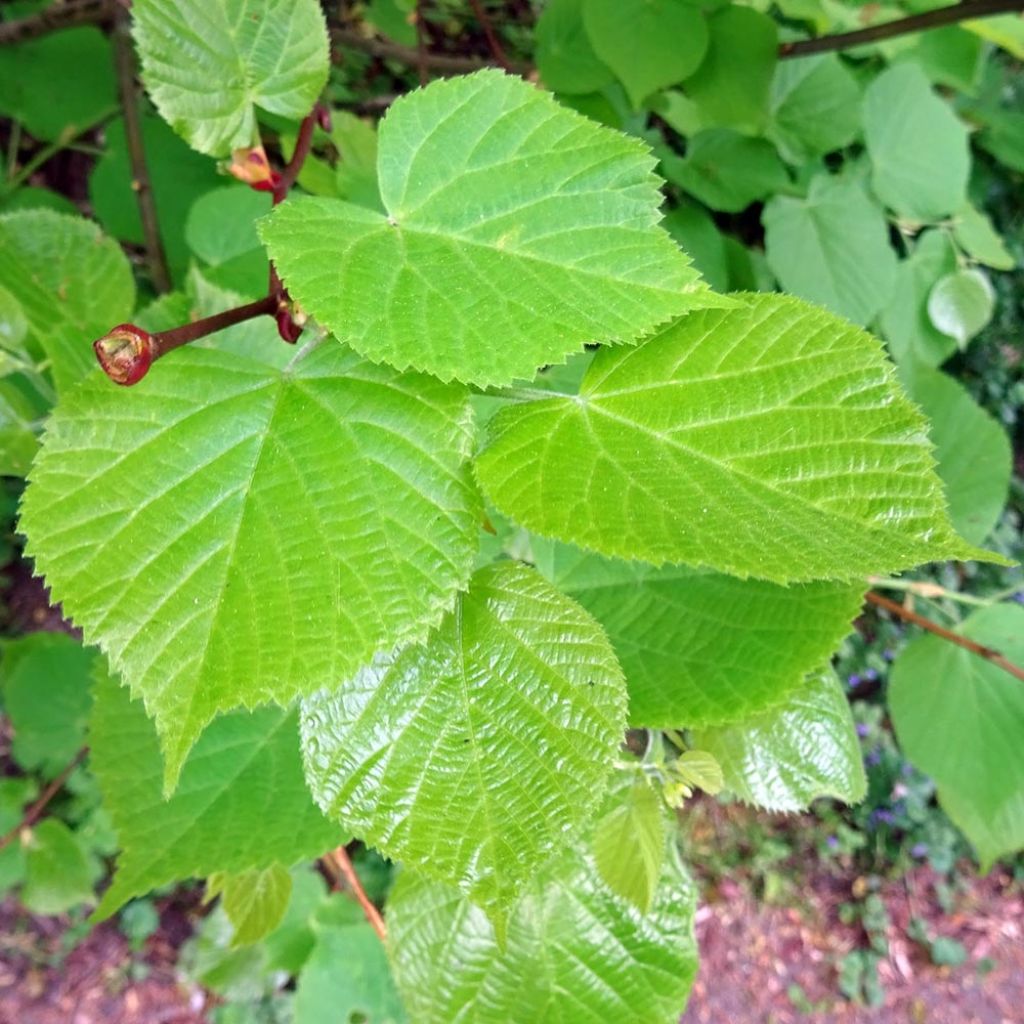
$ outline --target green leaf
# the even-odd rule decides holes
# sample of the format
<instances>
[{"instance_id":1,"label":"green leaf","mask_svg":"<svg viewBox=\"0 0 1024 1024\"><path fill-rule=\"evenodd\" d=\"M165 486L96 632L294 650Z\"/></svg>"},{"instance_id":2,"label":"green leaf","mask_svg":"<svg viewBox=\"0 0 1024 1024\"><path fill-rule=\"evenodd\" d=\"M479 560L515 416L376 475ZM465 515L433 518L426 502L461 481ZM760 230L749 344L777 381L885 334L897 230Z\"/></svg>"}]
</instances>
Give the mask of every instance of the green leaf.
<instances>
[{"instance_id":1,"label":"green leaf","mask_svg":"<svg viewBox=\"0 0 1024 1024\"><path fill-rule=\"evenodd\" d=\"M813 177L806 199L777 195L766 204L763 214L766 253L769 265L786 291L824 306L859 325L867 325L884 306L895 286L897 261L888 239L888 226L882 212L856 181L831 178L823 174Z\"/></svg>"},{"instance_id":2,"label":"green leaf","mask_svg":"<svg viewBox=\"0 0 1024 1024\"><path fill-rule=\"evenodd\" d=\"M477 541L478 501L465 460L472 440L465 394L431 380L370 366L329 338L282 370L230 353L197 348L176 353L127 395L98 374L64 399L50 423L23 502L21 525L37 568L90 642L99 644L157 722L171 787L189 747L218 710L293 699L331 685L365 665L377 651L420 638L437 622L471 572Z\"/></svg>"},{"instance_id":3,"label":"green leaf","mask_svg":"<svg viewBox=\"0 0 1024 1024\"><path fill-rule=\"evenodd\" d=\"M732 722L780 702L835 650L861 607L862 586L821 582L788 587L679 566L656 569L637 563L615 561L537 539L532 545L537 566L564 592L578 600L604 626L625 672L630 700L630 724L636 727L676 727Z\"/></svg>"},{"instance_id":4,"label":"green leaf","mask_svg":"<svg viewBox=\"0 0 1024 1024\"><path fill-rule=\"evenodd\" d=\"M899 263L896 269L895 288L889 301L880 311L878 325L886 340L893 358L903 369L919 362L934 366L941 364L956 350L956 341L936 328L928 315L927 304L931 289L940 278L957 268L957 256L948 234L945 230L929 230L920 235L909 257Z\"/></svg>"},{"instance_id":5,"label":"green leaf","mask_svg":"<svg viewBox=\"0 0 1024 1024\"><path fill-rule=\"evenodd\" d=\"M903 395L875 338L790 296L750 295L739 309L695 312L657 333L636 349L599 351L578 394L520 403L501 410L488 426L489 441L477 460L477 476L496 508L533 532L609 555L659 563L678 562L785 583L817 579L851 580L943 558L987 557L957 538L948 522L921 415Z\"/></svg>"},{"instance_id":6,"label":"green leaf","mask_svg":"<svg viewBox=\"0 0 1024 1024\"><path fill-rule=\"evenodd\" d=\"M26 777L18 778L0 778L0 835L5 835L20 825L24 807L37 796L38 787L34 779ZM0 850L0 894L21 883L25 876L25 848L20 836Z\"/></svg>"},{"instance_id":7,"label":"green leaf","mask_svg":"<svg viewBox=\"0 0 1024 1024\"><path fill-rule=\"evenodd\" d=\"M683 752L668 765L673 775L689 787L701 789L711 795L716 795L722 790L724 783L722 768L715 756L707 751L691 749Z\"/></svg>"},{"instance_id":8,"label":"green leaf","mask_svg":"<svg viewBox=\"0 0 1024 1024\"><path fill-rule=\"evenodd\" d=\"M365 1021L369 1024L405 1024L407 1017L394 985L384 945L365 920L360 909L349 897L334 896L320 907L312 921L316 942L298 980L295 1002L294 1024L338 1024L351 1021Z\"/></svg>"},{"instance_id":9,"label":"green leaf","mask_svg":"<svg viewBox=\"0 0 1024 1024\"><path fill-rule=\"evenodd\" d=\"M544 8L536 24L535 37L536 44L535 59L540 76L545 86L553 91L572 94L583 94L599 91L614 78L611 69L598 58L586 33L583 17L585 0L552 0Z\"/></svg>"},{"instance_id":10,"label":"green leaf","mask_svg":"<svg viewBox=\"0 0 1024 1024\"><path fill-rule=\"evenodd\" d=\"M243 185L233 185L215 189L202 195L190 207L185 225L185 237L191 252L207 263L215 266L257 250L265 266L266 258L255 226L257 219L269 212L272 202L270 196Z\"/></svg>"},{"instance_id":11,"label":"green leaf","mask_svg":"<svg viewBox=\"0 0 1024 1024\"><path fill-rule=\"evenodd\" d=\"M117 98L113 59L109 40L96 27L76 27L57 32L26 42L0 47L0 79L4 84L0 94L0 113L21 122L30 134L40 141L68 141L116 110Z\"/></svg>"},{"instance_id":12,"label":"green leaf","mask_svg":"<svg viewBox=\"0 0 1024 1024\"><path fill-rule=\"evenodd\" d=\"M367 358L483 385L509 384L515 378L532 378L540 365L562 362L588 342L633 341L659 322L693 307L718 303L658 223L660 197L644 144L587 121L533 86L494 70L436 83L395 102L380 127L379 161L381 193L389 216L328 199L298 199L279 205L260 231L289 290L302 307Z\"/></svg>"},{"instance_id":13,"label":"green leaf","mask_svg":"<svg viewBox=\"0 0 1024 1024\"><path fill-rule=\"evenodd\" d=\"M280 925L291 898L292 876L286 867L277 861L264 867L252 868L238 872L215 872L207 881L207 901L219 895L224 909L234 929L232 946L249 945L266 937Z\"/></svg>"},{"instance_id":14,"label":"green leaf","mask_svg":"<svg viewBox=\"0 0 1024 1024\"><path fill-rule=\"evenodd\" d=\"M119 246L84 219L42 210L29 210L0 216L0 280L21 306L29 327L31 337L51 363L50 371L59 390L67 389L96 364L90 343L130 316L135 300L135 289L130 266Z\"/></svg>"},{"instance_id":15,"label":"green leaf","mask_svg":"<svg viewBox=\"0 0 1024 1024\"><path fill-rule=\"evenodd\" d=\"M46 819L33 828L25 856L25 881L20 893L20 902L31 913L43 915L59 914L81 904L94 901L93 886L95 875L94 867L73 833L64 822L52 817Z\"/></svg>"},{"instance_id":16,"label":"green leaf","mask_svg":"<svg viewBox=\"0 0 1024 1024\"><path fill-rule=\"evenodd\" d=\"M973 259L995 269L1010 270L1016 266L1016 259L1008 250L987 215L968 203L956 213L953 228L953 234L956 241Z\"/></svg>"},{"instance_id":17,"label":"green leaf","mask_svg":"<svg viewBox=\"0 0 1024 1024\"><path fill-rule=\"evenodd\" d=\"M404 872L389 901L389 942L396 981L412 1019L419 1024L507 1024L511 1021L563 1021L578 1024L675 1024L682 1011L697 969L697 949L692 930L696 891L673 857L666 866L651 910L645 915L605 885L589 855L576 849L553 861L532 882L511 917L506 944L500 947L482 912L451 887Z\"/></svg>"},{"instance_id":18,"label":"green leaf","mask_svg":"<svg viewBox=\"0 0 1024 1024\"><path fill-rule=\"evenodd\" d=\"M995 308L995 292L985 273L976 269L956 270L941 278L930 291L927 304L928 315L937 330L954 338L961 349L966 348L967 344L990 322Z\"/></svg>"},{"instance_id":19,"label":"green leaf","mask_svg":"<svg viewBox=\"0 0 1024 1024\"><path fill-rule=\"evenodd\" d=\"M772 82L770 103L771 109L770 135L792 162L799 164L847 146L857 138L861 124L861 93L855 77L834 53L777 62Z\"/></svg>"},{"instance_id":20,"label":"green leaf","mask_svg":"<svg viewBox=\"0 0 1024 1024\"><path fill-rule=\"evenodd\" d=\"M720 291L728 291L728 267L724 238L708 212L702 206L684 199L682 204L666 213L664 224L665 228L692 260L694 265L713 288Z\"/></svg>"},{"instance_id":21,"label":"green leaf","mask_svg":"<svg viewBox=\"0 0 1024 1024\"><path fill-rule=\"evenodd\" d=\"M193 151L158 117L144 116L141 121L141 132L154 204L157 211L160 235L172 276L179 283L183 280L190 261L190 250L185 238L186 220L193 202L199 197L222 185L224 178L218 174L215 162ZM105 130L106 148L92 170L89 181L89 197L97 218L106 231L123 241L139 245L145 242L138 204L134 198L132 169L123 119L119 118L110 123Z\"/></svg>"},{"instance_id":22,"label":"green leaf","mask_svg":"<svg viewBox=\"0 0 1024 1024\"><path fill-rule=\"evenodd\" d=\"M302 736L307 778L320 807L359 838L436 879L455 883L474 901L499 914L511 904L523 881L595 811L625 726L625 685L614 655L598 623L531 569L504 562L478 571L454 609L427 642L378 659L335 692L319 694L303 703Z\"/></svg>"},{"instance_id":23,"label":"green leaf","mask_svg":"<svg viewBox=\"0 0 1024 1024\"><path fill-rule=\"evenodd\" d=\"M714 209L729 212L739 212L754 202L787 188L789 177L773 146L765 140L749 138L727 128L713 128L696 134L689 142L685 159L666 154L662 158L662 167L667 178Z\"/></svg>"},{"instance_id":24,"label":"green leaf","mask_svg":"<svg viewBox=\"0 0 1024 1024\"><path fill-rule=\"evenodd\" d=\"M772 17L753 9L729 3L708 18L709 41L706 55L694 74L685 81L686 94L694 100L705 122L757 131L764 125L768 116L769 91L778 57L778 30Z\"/></svg>"},{"instance_id":25,"label":"green leaf","mask_svg":"<svg viewBox=\"0 0 1024 1024\"><path fill-rule=\"evenodd\" d=\"M665 87L682 81L698 68L706 53L709 38L706 20L699 7L688 0L586 0L583 10L586 30L597 56L612 69L624 86L635 109L651 94Z\"/></svg>"},{"instance_id":26,"label":"green leaf","mask_svg":"<svg viewBox=\"0 0 1024 1024\"><path fill-rule=\"evenodd\" d=\"M931 80L969 94L975 94L988 55L986 46L978 36L960 26L951 25L932 28L918 36L914 47L901 56L906 59L916 60Z\"/></svg>"},{"instance_id":27,"label":"green leaf","mask_svg":"<svg viewBox=\"0 0 1024 1024\"><path fill-rule=\"evenodd\" d=\"M214 156L227 156L233 149L251 146L257 141L256 108L295 121L308 115L327 81L329 66L328 41L324 16L316 0L138 0L132 5L133 33L142 62L144 83L150 96L163 118L196 150Z\"/></svg>"},{"instance_id":28,"label":"green leaf","mask_svg":"<svg viewBox=\"0 0 1024 1024\"><path fill-rule=\"evenodd\" d=\"M831 668L809 675L800 689L775 708L731 725L699 729L693 733L693 743L713 754L723 769L725 786L744 801L772 811L796 812L807 808L817 798L827 796L852 804L862 800L867 789L861 754L846 694Z\"/></svg>"},{"instance_id":29,"label":"green leaf","mask_svg":"<svg viewBox=\"0 0 1024 1024\"><path fill-rule=\"evenodd\" d=\"M608 802L612 806L598 821L594 829L593 850L594 861L602 880L614 893L636 906L645 914L650 910L662 871L666 844L665 809L661 796L648 782L641 780L628 787L620 787Z\"/></svg>"},{"instance_id":30,"label":"green leaf","mask_svg":"<svg viewBox=\"0 0 1024 1024\"><path fill-rule=\"evenodd\" d=\"M997 857L1024 848L1024 685L997 665L933 635L922 635L911 642L893 665L889 689L889 705L900 746L917 767L932 776L937 785L940 803L976 848L983 868L987 869ZM962 623L957 631L977 643L993 648L1016 665L1024 664L1024 609L1014 605L997 605L979 610Z\"/></svg>"},{"instance_id":31,"label":"green leaf","mask_svg":"<svg viewBox=\"0 0 1024 1024\"><path fill-rule=\"evenodd\" d=\"M922 408L930 421L929 434L936 449L937 471L944 484L951 519L957 532L972 543L981 544L998 521L1006 501L1012 470L1012 450L1004 427L976 403L964 387L948 375L923 364L917 364L903 374L910 395Z\"/></svg>"},{"instance_id":32,"label":"green leaf","mask_svg":"<svg viewBox=\"0 0 1024 1024\"><path fill-rule=\"evenodd\" d=\"M865 91L863 112L865 140L872 165L872 187L879 198L899 215L915 221L933 221L960 209L965 202L970 163L967 131L948 104L935 95L922 71L915 64L894 65L878 76Z\"/></svg>"},{"instance_id":33,"label":"green leaf","mask_svg":"<svg viewBox=\"0 0 1024 1024\"><path fill-rule=\"evenodd\" d=\"M341 838L338 827L324 818L311 799L302 774L295 712L266 708L220 716L206 729L183 765L179 789L167 800L162 793L163 768L156 733L140 704L105 671L98 672L90 733L91 765L96 774L121 847L114 879L96 913L98 920L108 917L129 900L170 882L222 872L235 873L315 857L337 845Z\"/></svg>"},{"instance_id":34,"label":"green leaf","mask_svg":"<svg viewBox=\"0 0 1024 1024\"><path fill-rule=\"evenodd\" d=\"M41 773L47 779L56 777L82 748L91 702L90 683L95 652L82 647L80 643L66 634L35 633L5 644L1 674L4 709L15 732L10 752L23 770Z\"/></svg>"},{"instance_id":35,"label":"green leaf","mask_svg":"<svg viewBox=\"0 0 1024 1024\"><path fill-rule=\"evenodd\" d=\"M415 46L417 39L415 26L410 19L415 17L414 13L416 0L371 0L365 14L366 20L376 27L381 33L404 45Z\"/></svg>"}]
</instances>

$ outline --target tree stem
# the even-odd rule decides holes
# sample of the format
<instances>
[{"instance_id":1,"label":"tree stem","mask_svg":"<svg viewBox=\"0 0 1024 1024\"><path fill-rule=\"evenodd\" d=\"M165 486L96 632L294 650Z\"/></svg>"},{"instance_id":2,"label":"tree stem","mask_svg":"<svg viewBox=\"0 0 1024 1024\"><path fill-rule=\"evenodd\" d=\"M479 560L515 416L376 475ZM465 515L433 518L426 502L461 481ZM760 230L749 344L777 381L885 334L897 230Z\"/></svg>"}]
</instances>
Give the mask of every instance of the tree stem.
<instances>
[{"instance_id":1,"label":"tree stem","mask_svg":"<svg viewBox=\"0 0 1024 1024\"><path fill-rule=\"evenodd\" d=\"M61 789L73 771L84 759L87 753L87 748L82 748L65 767L56 778L52 780L39 797L27 810L18 824L8 832L0 838L0 850L4 849L20 834L22 830L29 827L36 822L53 798Z\"/></svg>"},{"instance_id":2,"label":"tree stem","mask_svg":"<svg viewBox=\"0 0 1024 1024\"><path fill-rule=\"evenodd\" d=\"M869 591L865 596L867 602L883 609L903 620L911 623L973 653L993 663L1019 680L1024 681L1024 669L1010 661L998 651L953 632L918 614L911 609L874 592Z\"/></svg>"},{"instance_id":3,"label":"tree stem","mask_svg":"<svg viewBox=\"0 0 1024 1024\"><path fill-rule=\"evenodd\" d=\"M154 359L174 349L239 323L264 315L275 315L278 309L279 297L269 294L261 299L241 306L231 308L210 316L185 324L167 331L152 334L155 350Z\"/></svg>"},{"instance_id":4,"label":"tree stem","mask_svg":"<svg viewBox=\"0 0 1024 1024\"><path fill-rule=\"evenodd\" d=\"M132 175L132 186L136 195L143 232L146 260L153 286L158 293L167 293L172 285L159 227L157 213L146 161L136 84L136 58L130 30L127 12L122 10L117 16L113 32L113 43L116 73L125 129L125 134Z\"/></svg>"},{"instance_id":5,"label":"tree stem","mask_svg":"<svg viewBox=\"0 0 1024 1024\"><path fill-rule=\"evenodd\" d=\"M964 0L951 6L938 8L891 21L848 32L781 43L779 49L779 59L785 59L846 49L888 38L952 24L960 21L986 17L1024 9L1024 0Z\"/></svg>"},{"instance_id":6,"label":"tree stem","mask_svg":"<svg viewBox=\"0 0 1024 1024\"><path fill-rule=\"evenodd\" d=\"M335 878L334 890L339 891L342 887L342 878L361 907L368 922L382 941L386 941L387 933L385 922L376 907L368 897L357 875L344 846L340 846L324 855L323 859L329 867L332 874Z\"/></svg>"}]
</instances>

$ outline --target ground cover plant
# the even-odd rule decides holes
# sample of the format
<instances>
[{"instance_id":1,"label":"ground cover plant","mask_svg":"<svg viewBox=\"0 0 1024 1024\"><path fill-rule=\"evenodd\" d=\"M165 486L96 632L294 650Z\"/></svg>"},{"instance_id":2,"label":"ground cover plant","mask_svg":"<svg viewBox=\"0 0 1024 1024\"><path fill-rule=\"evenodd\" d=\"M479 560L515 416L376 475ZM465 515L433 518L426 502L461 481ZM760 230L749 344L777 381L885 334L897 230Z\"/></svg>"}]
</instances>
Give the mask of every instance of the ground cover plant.
<instances>
[{"instance_id":1,"label":"ground cover plant","mask_svg":"<svg viewBox=\"0 0 1024 1024\"><path fill-rule=\"evenodd\" d=\"M258 964L271 1003L291 976L296 1020L440 1021L671 1021L683 1010L698 963L693 927L697 898L678 824L696 790L791 813L824 796L856 805L869 793L855 719L834 662L867 604L864 635L900 623L919 631L887 668L886 708L900 748L985 868L1024 847L1024 612L1017 602L1020 496L1007 503L1020 383L980 395L970 346L1019 308L1020 237L998 232L985 207L1024 172L1015 95L1024 25L1008 0L937 9L590 0L320 5L313 0L14 3L0 25L0 110L9 120L0 213L0 468L12 481L25 553L80 636L39 633L6 644L1 691L17 770L0 783L0 880L38 914L91 905L97 922L171 884L198 877L219 905L191 950L193 975L228 996L237 963ZM79 206L34 177L52 160L91 160ZM115 855L113 881L92 897Z\"/></svg>"}]
</instances>

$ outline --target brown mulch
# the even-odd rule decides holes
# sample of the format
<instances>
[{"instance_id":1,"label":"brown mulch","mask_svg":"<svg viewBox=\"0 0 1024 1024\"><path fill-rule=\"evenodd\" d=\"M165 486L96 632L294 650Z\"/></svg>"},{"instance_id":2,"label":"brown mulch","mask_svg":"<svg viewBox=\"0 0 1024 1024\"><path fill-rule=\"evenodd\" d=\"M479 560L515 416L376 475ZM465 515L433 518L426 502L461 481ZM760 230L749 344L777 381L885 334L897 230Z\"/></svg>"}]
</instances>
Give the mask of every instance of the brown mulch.
<instances>
[{"instance_id":1,"label":"brown mulch","mask_svg":"<svg viewBox=\"0 0 1024 1024\"><path fill-rule=\"evenodd\" d=\"M699 908L697 930L701 952L700 972L682 1024L969 1024L1021 1024L1024 1020L1024 893L998 868L987 877L971 879L952 913L945 914L934 897L934 873L922 866L901 880L884 883L881 893L892 922L887 934L889 953L878 968L886 999L882 1007L871 1009L854 1005L838 995L838 963L846 952L867 945L859 926L840 923L838 905L854 897L852 890L833 879L798 879L803 900L785 907L759 905L738 886L723 882L715 901ZM967 962L955 968L934 966L925 950L907 938L906 929L911 916L925 919L930 933L959 940L968 952ZM796 983L817 1011L809 1015L795 1007L787 992ZM979 961L995 962L987 975L978 970ZM858 879L851 888L858 890L865 880Z\"/></svg>"},{"instance_id":2,"label":"brown mulch","mask_svg":"<svg viewBox=\"0 0 1024 1024\"><path fill-rule=\"evenodd\" d=\"M848 885L824 876L799 880L806 899L800 906L763 906L732 881L724 881L697 913L702 965L683 1024L1020 1024L1024 1021L1024 893L1000 870L966 884L952 913L943 913L934 896L934 876L923 866L902 880L886 883L881 891L890 916L889 955L879 966L886 999L882 1008L870 1009L847 1003L837 992L837 967L842 955L865 943L858 926L840 924L837 907L852 896ZM64 959L57 955L66 920L28 917L12 900L0 905L0 1024L205 1024L210 999L198 990L187 990L175 975L176 952L190 931L187 916L175 906L163 910L160 929L133 958L116 925L104 922ZM910 916L925 918L931 932L960 940L968 951L968 962L956 968L936 967L905 933ZM794 1006L786 992L793 983L799 985L817 1011L809 1016ZM132 980L131 963L144 963L149 971L143 980ZM984 976L977 967L982 959L995 962Z\"/></svg>"}]
</instances>

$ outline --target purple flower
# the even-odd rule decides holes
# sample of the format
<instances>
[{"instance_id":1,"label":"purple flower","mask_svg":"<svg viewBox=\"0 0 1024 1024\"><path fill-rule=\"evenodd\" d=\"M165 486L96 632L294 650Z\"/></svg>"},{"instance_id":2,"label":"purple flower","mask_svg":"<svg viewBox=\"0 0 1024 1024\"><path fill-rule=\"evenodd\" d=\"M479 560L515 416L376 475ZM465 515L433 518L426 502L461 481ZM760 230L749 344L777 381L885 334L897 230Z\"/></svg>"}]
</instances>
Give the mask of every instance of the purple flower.
<instances>
[{"instance_id":1,"label":"purple flower","mask_svg":"<svg viewBox=\"0 0 1024 1024\"><path fill-rule=\"evenodd\" d=\"M878 679L879 675L878 671L872 667L866 670L864 674L864 678L869 681L874 681Z\"/></svg>"},{"instance_id":2,"label":"purple flower","mask_svg":"<svg viewBox=\"0 0 1024 1024\"><path fill-rule=\"evenodd\" d=\"M1012 600L1020 604L1024 604L1024 591L1018 591L1012 596Z\"/></svg>"},{"instance_id":3,"label":"purple flower","mask_svg":"<svg viewBox=\"0 0 1024 1024\"><path fill-rule=\"evenodd\" d=\"M865 724L859 722L856 726L856 731L857 735L861 738L866 738L869 734L869 727Z\"/></svg>"},{"instance_id":4,"label":"purple flower","mask_svg":"<svg viewBox=\"0 0 1024 1024\"><path fill-rule=\"evenodd\" d=\"M829 835L826 840L827 845L831 849L837 849L839 845L839 839L834 835Z\"/></svg>"},{"instance_id":5,"label":"purple flower","mask_svg":"<svg viewBox=\"0 0 1024 1024\"><path fill-rule=\"evenodd\" d=\"M887 649L883 651L883 659L887 662L892 662L895 657L895 653L891 649Z\"/></svg>"},{"instance_id":6,"label":"purple flower","mask_svg":"<svg viewBox=\"0 0 1024 1024\"><path fill-rule=\"evenodd\" d=\"M851 674L847 679L847 684L850 689L854 688L858 686L861 682L861 677L856 674Z\"/></svg>"},{"instance_id":7,"label":"purple flower","mask_svg":"<svg viewBox=\"0 0 1024 1024\"><path fill-rule=\"evenodd\" d=\"M875 747L865 756L865 764L869 767L874 767L880 764L882 760L882 753L881 748Z\"/></svg>"},{"instance_id":8,"label":"purple flower","mask_svg":"<svg viewBox=\"0 0 1024 1024\"><path fill-rule=\"evenodd\" d=\"M927 855L929 847L927 843L923 842L918 842L912 846L910 852L912 857L919 859L923 858Z\"/></svg>"},{"instance_id":9,"label":"purple flower","mask_svg":"<svg viewBox=\"0 0 1024 1024\"><path fill-rule=\"evenodd\" d=\"M882 824L887 825L891 825L895 824L895 816L889 809L880 808L872 811L868 819L876 826Z\"/></svg>"}]
</instances>

